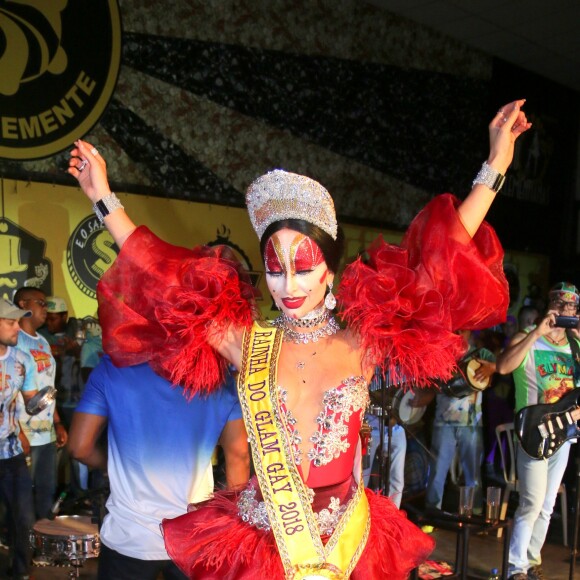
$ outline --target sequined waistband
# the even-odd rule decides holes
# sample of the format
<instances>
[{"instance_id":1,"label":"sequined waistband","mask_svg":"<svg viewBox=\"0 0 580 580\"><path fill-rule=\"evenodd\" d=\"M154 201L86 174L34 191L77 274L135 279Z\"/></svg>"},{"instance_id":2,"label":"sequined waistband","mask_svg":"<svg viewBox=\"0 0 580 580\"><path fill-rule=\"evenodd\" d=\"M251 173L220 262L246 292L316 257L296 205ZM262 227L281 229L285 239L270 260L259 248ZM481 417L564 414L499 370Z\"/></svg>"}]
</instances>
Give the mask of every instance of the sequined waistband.
<instances>
[{"instance_id":1,"label":"sequined waistband","mask_svg":"<svg viewBox=\"0 0 580 580\"><path fill-rule=\"evenodd\" d=\"M342 499L331 495L326 506L316 506L315 498L317 494L313 489L307 488L309 493L320 535L331 535L348 506L350 499L355 493L357 488L354 481L349 488L347 497ZM238 509L238 514L243 521L264 531L271 531L271 526L269 520L265 503L256 487L257 483L252 480L247 489L241 492L237 503ZM341 490L344 486L338 485L337 491ZM327 493L330 488L324 488Z\"/></svg>"}]
</instances>

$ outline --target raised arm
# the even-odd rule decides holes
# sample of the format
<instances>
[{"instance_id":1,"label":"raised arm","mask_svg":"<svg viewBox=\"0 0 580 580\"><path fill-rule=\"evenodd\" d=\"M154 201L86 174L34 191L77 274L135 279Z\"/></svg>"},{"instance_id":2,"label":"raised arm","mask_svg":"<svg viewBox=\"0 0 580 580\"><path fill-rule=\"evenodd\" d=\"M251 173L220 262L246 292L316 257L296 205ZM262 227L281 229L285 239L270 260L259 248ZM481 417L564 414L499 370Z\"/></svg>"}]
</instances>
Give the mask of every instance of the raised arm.
<instances>
[{"instance_id":1,"label":"raised arm","mask_svg":"<svg viewBox=\"0 0 580 580\"><path fill-rule=\"evenodd\" d=\"M99 202L109 205L110 201L114 199L108 183L106 167L106 162L97 149L87 142L81 140L77 140L71 152L69 163L68 173L77 179L81 188L93 205ZM122 207L118 207L104 217L104 224L120 249L136 227Z\"/></svg>"},{"instance_id":2,"label":"raised arm","mask_svg":"<svg viewBox=\"0 0 580 580\"><path fill-rule=\"evenodd\" d=\"M549 311L539 324L532 330L528 333L522 332L518 332L512 339L509 345L497 358L497 372L500 374L508 374L514 371L523 361L533 345L539 338L548 334L553 330L555 319L556 311Z\"/></svg>"},{"instance_id":3,"label":"raised arm","mask_svg":"<svg viewBox=\"0 0 580 580\"><path fill-rule=\"evenodd\" d=\"M504 176L513 159L515 142L519 136L532 127L521 108L526 100L517 100L506 105L499 110L489 125L490 152L486 163L490 171L489 176L496 172ZM474 235L485 217L496 195L496 191L484 184L477 183L457 210L460 219L470 236Z\"/></svg>"}]
</instances>

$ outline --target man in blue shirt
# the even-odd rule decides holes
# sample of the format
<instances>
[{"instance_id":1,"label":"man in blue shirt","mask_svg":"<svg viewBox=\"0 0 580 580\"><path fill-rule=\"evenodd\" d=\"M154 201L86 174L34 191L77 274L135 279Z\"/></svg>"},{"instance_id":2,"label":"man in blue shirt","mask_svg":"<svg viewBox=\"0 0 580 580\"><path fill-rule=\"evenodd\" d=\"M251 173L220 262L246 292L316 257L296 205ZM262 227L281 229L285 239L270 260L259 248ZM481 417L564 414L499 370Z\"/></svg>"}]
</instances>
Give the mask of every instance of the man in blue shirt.
<instances>
[{"instance_id":1,"label":"man in blue shirt","mask_svg":"<svg viewBox=\"0 0 580 580\"><path fill-rule=\"evenodd\" d=\"M170 560L165 550L159 524L165 518L173 518L186 512L188 504L206 500L213 492L212 455L218 441L225 450L227 487L233 488L244 485L249 477L249 454L247 440L233 378L229 377L225 385L214 394L186 399L182 390L155 374L147 364L121 368L115 367L108 356L104 356L100 363L92 372L76 410L70 430L69 447L72 456L91 467L107 469L110 483L110 495L106 505L108 511L101 528L101 553L99 559L99 579L155 580L161 570L166 578L185 578ZM97 442L106 425L108 436L108 450L101 448Z\"/></svg>"}]
</instances>

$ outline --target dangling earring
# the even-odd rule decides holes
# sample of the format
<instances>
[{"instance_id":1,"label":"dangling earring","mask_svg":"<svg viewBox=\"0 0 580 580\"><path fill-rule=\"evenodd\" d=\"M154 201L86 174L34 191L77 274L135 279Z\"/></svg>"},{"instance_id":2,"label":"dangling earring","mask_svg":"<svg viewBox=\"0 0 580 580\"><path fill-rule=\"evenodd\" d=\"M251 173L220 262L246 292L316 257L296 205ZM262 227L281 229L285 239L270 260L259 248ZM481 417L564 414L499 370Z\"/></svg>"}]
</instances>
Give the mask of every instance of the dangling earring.
<instances>
[{"instance_id":1,"label":"dangling earring","mask_svg":"<svg viewBox=\"0 0 580 580\"><path fill-rule=\"evenodd\" d=\"M327 309L332 310L336 307L336 299L332 292L333 284L331 280L329 283L328 281L328 286L329 290L325 298L324 303Z\"/></svg>"}]
</instances>

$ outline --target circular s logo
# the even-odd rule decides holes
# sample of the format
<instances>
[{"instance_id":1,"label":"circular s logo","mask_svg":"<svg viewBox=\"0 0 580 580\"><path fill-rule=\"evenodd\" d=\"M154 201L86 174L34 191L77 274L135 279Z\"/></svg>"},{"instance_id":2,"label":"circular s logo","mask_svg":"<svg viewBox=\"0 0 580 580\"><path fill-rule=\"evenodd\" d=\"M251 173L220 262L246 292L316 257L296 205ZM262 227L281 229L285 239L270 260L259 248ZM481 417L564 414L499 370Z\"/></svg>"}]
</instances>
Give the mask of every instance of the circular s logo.
<instances>
[{"instance_id":1,"label":"circular s logo","mask_svg":"<svg viewBox=\"0 0 580 580\"><path fill-rule=\"evenodd\" d=\"M74 140L84 135L96 124L113 94L119 72L121 49L121 25L117 0L5 0L0 3L0 157L23 160L49 156L71 145Z\"/></svg>"},{"instance_id":2,"label":"circular s logo","mask_svg":"<svg viewBox=\"0 0 580 580\"><path fill-rule=\"evenodd\" d=\"M101 277L113 263L119 251L111 236L100 221L93 215L82 220L78 225L69 239L67 250L67 266L72 279L77 287L85 294L91 298L96 298L96 290L97 284Z\"/></svg>"}]
</instances>

